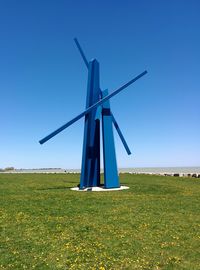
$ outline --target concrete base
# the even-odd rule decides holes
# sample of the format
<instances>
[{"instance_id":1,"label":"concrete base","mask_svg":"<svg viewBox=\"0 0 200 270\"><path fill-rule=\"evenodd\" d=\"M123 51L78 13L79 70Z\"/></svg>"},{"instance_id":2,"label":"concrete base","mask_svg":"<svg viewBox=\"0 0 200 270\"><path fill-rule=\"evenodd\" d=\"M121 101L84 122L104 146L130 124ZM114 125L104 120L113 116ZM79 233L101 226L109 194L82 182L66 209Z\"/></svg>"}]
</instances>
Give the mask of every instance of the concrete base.
<instances>
[{"instance_id":1,"label":"concrete base","mask_svg":"<svg viewBox=\"0 0 200 270\"><path fill-rule=\"evenodd\" d=\"M70 188L72 189L70 190L77 191L94 191L98 192L105 191L116 191L128 189L130 188L127 186L121 186L118 188L110 188L108 189L104 188L104 186L101 187L90 187L83 189L79 189L79 187Z\"/></svg>"}]
</instances>

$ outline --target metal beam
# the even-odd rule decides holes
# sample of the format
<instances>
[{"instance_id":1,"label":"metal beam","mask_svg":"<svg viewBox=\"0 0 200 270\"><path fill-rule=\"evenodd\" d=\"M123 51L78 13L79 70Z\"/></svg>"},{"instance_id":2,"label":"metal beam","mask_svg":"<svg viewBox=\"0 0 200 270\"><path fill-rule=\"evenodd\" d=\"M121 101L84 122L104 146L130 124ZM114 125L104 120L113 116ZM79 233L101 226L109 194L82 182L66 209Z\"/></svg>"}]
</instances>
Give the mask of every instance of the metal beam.
<instances>
[{"instance_id":1,"label":"metal beam","mask_svg":"<svg viewBox=\"0 0 200 270\"><path fill-rule=\"evenodd\" d=\"M105 188L119 188L120 186L118 173L116 156L114 138L112 120L112 116L110 112L110 102L108 99L102 106L102 130L103 150L104 170L104 184ZM107 89L103 91L102 92L102 96L103 98L108 95L108 91Z\"/></svg>"},{"instance_id":2,"label":"metal beam","mask_svg":"<svg viewBox=\"0 0 200 270\"><path fill-rule=\"evenodd\" d=\"M128 144L127 144L125 139L116 121L112 113L111 112L112 118L112 120L114 125L121 140L125 148L128 155L132 154L131 153L130 148L129 150Z\"/></svg>"},{"instance_id":3,"label":"metal beam","mask_svg":"<svg viewBox=\"0 0 200 270\"><path fill-rule=\"evenodd\" d=\"M47 141L65 129L81 118L85 115L92 111L92 110L100 105L101 105L106 101L113 97L123 90L146 74L147 74L147 71L145 71L143 72L116 90L114 91L110 94L103 98L99 101L94 104L81 113L71 120L53 132L51 133L47 136L38 142L41 144L45 143Z\"/></svg>"},{"instance_id":4,"label":"metal beam","mask_svg":"<svg viewBox=\"0 0 200 270\"><path fill-rule=\"evenodd\" d=\"M95 121L99 120L100 122L102 111L102 106L99 106L96 111L95 120Z\"/></svg>"},{"instance_id":5,"label":"metal beam","mask_svg":"<svg viewBox=\"0 0 200 270\"><path fill-rule=\"evenodd\" d=\"M77 39L78 38L74 38L75 44L76 44L79 51L82 57L84 62L87 67L88 68L89 68L89 64L86 57L85 56L85 55Z\"/></svg>"}]
</instances>

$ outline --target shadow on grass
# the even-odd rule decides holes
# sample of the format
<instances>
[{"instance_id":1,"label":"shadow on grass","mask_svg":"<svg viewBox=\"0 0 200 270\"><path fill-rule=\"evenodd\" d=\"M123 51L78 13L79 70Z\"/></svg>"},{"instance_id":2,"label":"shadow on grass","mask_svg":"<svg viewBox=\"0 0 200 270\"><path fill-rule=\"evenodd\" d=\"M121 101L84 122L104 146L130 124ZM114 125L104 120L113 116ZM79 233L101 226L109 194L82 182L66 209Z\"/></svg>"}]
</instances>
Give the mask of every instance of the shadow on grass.
<instances>
[{"instance_id":1,"label":"shadow on grass","mask_svg":"<svg viewBox=\"0 0 200 270\"><path fill-rule=\"evenodd\" d=\"M40 190L41 192L41 190L45 191L50 190L60 190L73 188L79 185L75 185L71 186L65 186L53 187L39 188L35 190Z\"/></svg>"}]
</instances>

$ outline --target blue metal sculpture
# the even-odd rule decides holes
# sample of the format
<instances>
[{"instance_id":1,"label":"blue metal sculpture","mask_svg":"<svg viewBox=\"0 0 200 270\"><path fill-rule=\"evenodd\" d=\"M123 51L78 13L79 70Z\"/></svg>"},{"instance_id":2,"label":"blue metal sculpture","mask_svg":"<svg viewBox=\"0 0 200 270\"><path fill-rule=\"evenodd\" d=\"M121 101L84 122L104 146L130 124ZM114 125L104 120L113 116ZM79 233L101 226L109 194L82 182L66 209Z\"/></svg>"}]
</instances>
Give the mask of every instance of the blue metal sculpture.
<instances>
[{"instance_id":1,"label":"blue metal sculpture","mask_svg":"<svg viewBox=\"0 0 200 270\"><path fill-rule=\"evenodd\" d=\"M130 150L112 113L110 107L110 98L111 98L133 83L147 73L147 71L143 72L118 89L109 94L107 89L103 91L100 89L99 80L99 62L95 59L88 62L76 37L74 40L88 70L88 82L87 86L86 109L81 113L70 121L65 124L41 140L39 140L41 145L65 129L81 118L85 116L84 134L82 158L82 164L80 182L80 189L91 187L100 186L100 122L102 117L102 130L103 148L104 170L104 186L106 189L113 188L120 188L117 166L113 130L113 123L129 156L131 154Z\"/></svg>"}]
</instances>

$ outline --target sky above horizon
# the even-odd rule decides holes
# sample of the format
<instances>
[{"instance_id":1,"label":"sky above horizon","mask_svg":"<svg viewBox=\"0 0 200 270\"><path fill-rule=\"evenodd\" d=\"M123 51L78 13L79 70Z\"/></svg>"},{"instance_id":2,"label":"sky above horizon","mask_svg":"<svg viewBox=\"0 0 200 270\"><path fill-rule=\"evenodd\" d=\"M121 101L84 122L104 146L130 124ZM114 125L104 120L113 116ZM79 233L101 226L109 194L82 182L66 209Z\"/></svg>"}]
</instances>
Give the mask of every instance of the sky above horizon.
<instances>
[{"instance_id":1,"label":"sky above horizon","mask_svg":"<svg viewBox=\"0 0 200 270\"><path fill-rule=\"evenodd\" d=\"M96 58L100 63L100 82L102 90L108 88L110 93L146 69L149 73L119 94L111 99L111 108L132 152L131 157L127 155L114 129L118 167L200 166L200 89L199 85L200 73L200 1L196 0L131 1L76 1L31 1L0 1L0 92L1 96L0 117L1 126L0 139L0 168L11 166L18 168L42 168L47 167L80 168L81 163L84 121L83 118L43 145L38 144L39 140L84 110L85 105L87 82L87 71L72 38L77 37L88 59Z\"/></svg>"}]
</instances>

